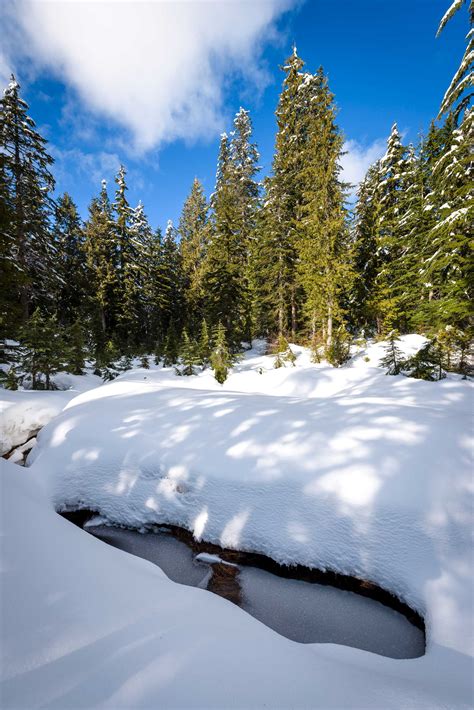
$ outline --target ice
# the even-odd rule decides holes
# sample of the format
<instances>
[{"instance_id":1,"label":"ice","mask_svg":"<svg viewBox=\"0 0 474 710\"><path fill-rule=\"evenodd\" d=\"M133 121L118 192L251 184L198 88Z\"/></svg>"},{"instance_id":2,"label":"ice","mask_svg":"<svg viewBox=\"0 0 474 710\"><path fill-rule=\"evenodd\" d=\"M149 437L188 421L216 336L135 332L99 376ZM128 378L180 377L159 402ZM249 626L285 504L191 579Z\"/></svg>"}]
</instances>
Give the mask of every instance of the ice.
<instances>
[{"instance_id":1,"label":"ice","mask_svg":"<svg viewBox=\"0 0 474 710\"><path fill-rule=\"evenodd\" d=\"M205 586L209 577L209 569L199 565L193 564L194 554L184 542L177 540L172 536L165 534L158 535L154 533L138 533L130 530L120 529L108 526L97 526L87 525L87 531L107 543L124 551L150 561L159 566L172 581L191 586Z\"/></svg>"},{"instance_id":2,"label":"ice","mask_svg":"<svg viewBox=\"0 0 474 710\"><path fill-rule=\"evenodd\" d=\"M333 643L351 646L394 658L406 658L422 656L424 652L424 634L402 615L378 602L355 593L328 586L279 577L264 570L253 568L244 568L240 574L243 596L242 608L279 633L293 640L306 643Z\"/></svg>"}]
</instances>

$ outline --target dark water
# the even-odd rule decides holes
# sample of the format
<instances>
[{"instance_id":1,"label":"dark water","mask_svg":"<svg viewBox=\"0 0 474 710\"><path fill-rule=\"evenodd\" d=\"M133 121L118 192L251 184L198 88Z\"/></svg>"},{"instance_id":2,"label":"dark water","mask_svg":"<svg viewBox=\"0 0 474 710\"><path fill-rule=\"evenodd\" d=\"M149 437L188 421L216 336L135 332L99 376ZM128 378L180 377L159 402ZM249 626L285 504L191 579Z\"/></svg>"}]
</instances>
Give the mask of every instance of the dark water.
<instances>
[{"instance_id":1,"label":"dark water","mask_svg":"<svg viewBox=\"0 0 474 710\"><path fill-rule=\"evenodd\" d=\"M196 543L188 533L179 529L160 528L157 532L143 533L101 525L86 525L85 530L109 544L157 564L171 580L183 584L207 589L234 602L253 616L285 637L301 643L333 643L346 645L394 658L415 658L423 655L425 650L425 636L422 619L413 615L413 624L403 613L367 595L308 580L312 571L302 567L301 579L287 577L289 568L281 568L273 561L252 554L225 551L205 543ZM262 559L268 561L270 569L261 568ZM231 558L231 562L222 560L219 550L226 559Z\"/></svg>"}]
</instances>

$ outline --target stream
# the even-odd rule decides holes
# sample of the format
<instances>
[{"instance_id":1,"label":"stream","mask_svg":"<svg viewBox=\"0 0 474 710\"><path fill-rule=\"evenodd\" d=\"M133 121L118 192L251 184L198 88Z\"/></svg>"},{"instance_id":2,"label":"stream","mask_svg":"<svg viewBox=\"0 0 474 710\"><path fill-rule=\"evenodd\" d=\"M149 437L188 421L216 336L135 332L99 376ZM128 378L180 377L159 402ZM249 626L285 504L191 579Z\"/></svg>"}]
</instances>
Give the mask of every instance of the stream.
<instances>
[{"instance_id":1,"label":"stream","mask_svg":"<svg viewBox=\"0 0 474 710\"><path fill-rule=\"evenodd\" d=\"M79 511L62 515L106 543L158 565L170 579L178 583L202 588L228 599L283 636L301 643L334 643L353 647L397 659L417 658L425 653L424 621L412 610L387 592L371 584L352 578L298 566L290 567L282 566L262 555L223 549L213 544L196 541L188 531L172 526L162 526L145 533L96 523L91 511Z\"/></svg>"}]
</instances>

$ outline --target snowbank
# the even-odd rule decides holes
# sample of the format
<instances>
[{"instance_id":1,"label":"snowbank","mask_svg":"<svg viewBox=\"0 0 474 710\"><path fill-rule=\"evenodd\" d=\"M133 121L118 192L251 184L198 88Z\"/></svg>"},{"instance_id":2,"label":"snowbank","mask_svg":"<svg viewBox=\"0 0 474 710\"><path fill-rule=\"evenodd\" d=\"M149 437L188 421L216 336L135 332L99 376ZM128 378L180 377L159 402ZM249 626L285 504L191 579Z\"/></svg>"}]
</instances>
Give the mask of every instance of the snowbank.
<instances>
[{"instance_id":1,"label":"snowbank","mask_svg":"<svg viewBox=\"0 0 474 710\"><path fill-rule=\"evenodd\" d=\"M64 671L63 683L81 690L66 696L55 690L56 676L44 666L35 676L36 702L60 707L109 705L114 707L171 706L220 707L269 707L450 708L471 707L473 605L471 528L472 518L472 444L470 428L472 384L453 376L436 384L388 375L375 366L381 347L371 346L341 369L311 364L308 351L295 347L298 366L273 370L273 359L251 350L222 387L206 372L194 377L177 377L167 369L133 370L110 383L75 397L40 433L26 475L46 483L47 499L58 508L88 507L115 523L137 527L171 522L191 529L195 536L224 546L261 552L283 563L298 563L366 578L393 592L426 617L428 653L418 660L394 661L340 646L300 646L279 638L237 609L228 610L223 600L204 601L193 591L171 586L141 561L133 562L144 576L136 579L117 550L102 551L87 561L91 549L78 531L56 535L52 555L67 559L70 577L83 574L98 596L98 607L109 603L108 626L86 606L93 603L82 583L72 600L59 584L67 617L51 622L37 649L28 650L29 627L16 617L23 639L9 666L9 678L19 678L9 697L25 708L29 670L52 656ZM136 613L153 608L156 617L132 632L141 663L127 650L130 610L122 611L126 594ZM30 579L20 578L17 585L36 586L37 563ZM423 345L410 335L404 345L407 351ZM39 560L46 554L35 536L33 551ZM130 662L139 675L133 681L125 679ZM118 563L111 573L105 561L108 555ZM203 636L199 663L192 654ZM75 546L81 539L78 573ZM110 672L106 657L113 646ZM30 594L24 599L27 606L35 603Z\"/></svg>"},{"instance_id":2,"label":"snowbank","mask_svg":"<svg viewBox=\"0 0 474 710\"><path fill-rule=\"evenodd\" d=\"M79 376L66 373L57 373L54 378L55 385L61 389L50 391L19 390L13 391L0 388L0 456L8 452L13 448L22 444L36 433L60 412L68 402L80 393L96 387L102 383L101 378L94 375Z\"/></svg>"},{"instance_id":3,"label":"snowbank","mask_svg":"<svg viewBox=\"0 0 474 710\"><path fill-rule=\"evenodd\" d=\"M281 637L231 603L205 591L171 583L156 566L101 543L56 515L40 487L34 468L21 470L2 460L2 604L2 626L0 699L3 708L111 708L247 708L266 707L297 708L415 708L468 707L470 700L467 676L469 669L468 657L445 648L437 649L436 666L427 657L408 661L395 661L343 646L298 644Z\"/></svg>"}]
</instances>

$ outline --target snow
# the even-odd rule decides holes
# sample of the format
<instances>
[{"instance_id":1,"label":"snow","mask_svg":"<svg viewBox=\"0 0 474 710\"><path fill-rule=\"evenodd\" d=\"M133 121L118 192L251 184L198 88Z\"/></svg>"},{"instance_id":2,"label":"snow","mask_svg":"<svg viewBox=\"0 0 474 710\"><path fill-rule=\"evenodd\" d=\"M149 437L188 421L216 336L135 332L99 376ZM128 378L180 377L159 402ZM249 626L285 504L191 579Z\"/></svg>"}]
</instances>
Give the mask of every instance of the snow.
<instances>
[{"instance_id":1,"label":"snow","mask_svg":"<svg viewBox=\"0 0 474 710\"><path fill-rule=\"evenodd\" d=\"M472 440L471 436L472 384L453 375L436 384L386 374L377 366L384 346L369 343L342 368L311 364L308 351L295 345L296 367L273 369L273 358L262 354L262 346L249 351L222 387L207 370L195 377L175 377L171 369L130 370L112 382L76 396L40 433L25 470L6 466L2 500L9 500L1 520L7 531L5 573L3 695L7 707L249 707L466 708L472 705ZM55 516L51 508L89 507L108 521L135 528L173 523L192 530L196 538L243 550L262 552L282 563L297 563L361 577L390 590L424 616L427 630L427 655L415 660L394 660L339 645L300 645L279 636L231 604L203 591L172 584L156 567L102 544ZM401 348L410 355L425 342L420 336L404 336Z\"/></svg>"},{"instance_id":2,"label":"snow","mask_svg":"<svg viewBox=\"0 0 474 710\"><path fill-rule=\"evenodd\" d=\"M82 376L65 373L57 373L52 379L59 390L49 391L18 390L14 391L0 389L0 456L14 448L24 443L61 412L68 402L74 398L79 393L95 387L102 383L101 378L91 374Z\"/></svg>"}]
</instances>

